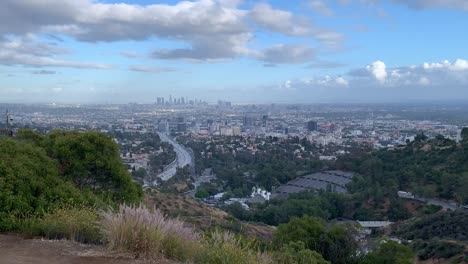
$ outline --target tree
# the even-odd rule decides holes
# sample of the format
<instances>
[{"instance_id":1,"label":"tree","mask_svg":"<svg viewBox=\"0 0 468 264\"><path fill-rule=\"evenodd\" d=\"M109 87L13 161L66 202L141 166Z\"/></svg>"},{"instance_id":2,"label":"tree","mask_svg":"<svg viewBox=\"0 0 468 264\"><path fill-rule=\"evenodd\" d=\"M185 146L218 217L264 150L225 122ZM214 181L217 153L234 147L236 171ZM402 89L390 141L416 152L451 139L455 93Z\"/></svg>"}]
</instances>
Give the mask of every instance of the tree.
<instances>
[{"instance_id":1,"label":"tree","mask_svg":"<svg viewBox=\"0 0 468 264\"><path fill-rule=\"evenodd\" d=\"M464 127L461 132L461 136L463 144L464 143L468 143L468 127Z\"/></svg>"},{"instance_id":2,"label":"tree","mask_svg":"<svg viewBox=\"0 0 468 264\"><path fill-rule=\"evenodd\" d=\"M411 249L407 246L398 243L393 241L383 241L379 248L373 251L365 256L361 263L364 264L373 264L377 263L382 264L410 264L414 263L415 256Z\"/></svg>"},{"instance_id":3,"label":"tree","mask_svg":"<svg viewBox=\"0 0 468 264\"><path fill-rule=\"evenodd\" d=\"M332 263L337 264L354 263L356 260L356 253L358 245L354 238L354 229L349 226L341 225L335 225L327 230L320 219L309 216L305 216L301 218L293 217L289 223L280 225L274 235L274 243L278 248L289 247L292 245L301 245L299 243L303 244L306 250L316 251L324 257L324 258ZM301 249L297 249L299 252Z\"/></svg>"},{"instance_id":4,"label":"tree","mask_svg":"<svg viewBox=\"0 0 468 264\"><path fill-rule=\"evenodd\" d=\"M65 204L69 206L78 205L94 205L98 203L97 198L91 193L85 192L81 192L70 182L66 181L60 177L55 161L46 156L45 151L39 147L10 139L0 139L0 231L5 231L14 230L22 219L38 216Z\"/></svg>"},{"instance_id":5,"label":"tree","mask_svg":"<svg viewBox=\"0 0 468 264\"><path fill-rule=\"evenodd\" d=\"M317 251L320 249L320 239L325 233L325 229L320 219L315 217L307 216L301 217L303 218L294 217L286 224L281 224L278 228L274 235L274 243L279 247L285 244L292 242L296 242L300 241L303 242L306 248Z\"/></svg>"},{"instance_id":6,"label":"tree","mask_svg":"<svg viewBox=\"0 0 468 264\"><path fill-rule=\"evenodd\" d=\"M325 260L322 255L315 251L310 250L305 247L304 243L299 241L300 242L291 242L288 244L283 246L280 251L276 254L275 259L277 263L290 264L330 264L330 262Z\"/></svg>"},{"instance_id":7,"label":"tree","mask_svg":"<svg viewBox=\"0 0 468 264\"><path fill-rule=\"evenodd\" d=\"M428 137L423 133L421 133L417 135L416 136L414 140L414 142L424 142L428 140Z\"/></svg>"},{"instance_id":8,"label":"tree","mask_svg":"<svg viewBox=\"0 0 468 264\"><path fill-rule=\"evenodd\" d=\"M209 197L209 195L208 191L203 188L198 188L197 193L196 191L195 197L198 198L202 199L203 198Z\"/></svg>"},{"instance_id":9,"label":"tree","mask_svg":"<svg viewBox=\"0 0 468 264\"><path fill-rule=\"evenodd\" d=\"M320 251L324 257L330 261L335 264L343 264L352 263L357 260L356 253L358 248L358 244L354 237L356 232L355 228L350 226L340 225L335 225L330 228L325 236L321 240L321 245L322 249Z\"/></svg>"},{"instance_id":10,"label":"tree","mask_svg":"<svg viewBox=\"0 0 468 264\"><path fill-rule=\"evenodd\" d=\"M135 178L140 179L144 179L146 177L147 173L147 172L144 168L140 168L137 170L136 171L134 166L133 169L132 176Z\"/></svg>"},{"instance_id":11,"label":"tree","mask_svg":"<svg viewBox=\"0 0 468 264\"><path fill-rule=\"evenodd\" d=\"M60 173L65 179L70 180L80 189L87 189L99 195L102 199L117 202L135 203L140 201L143 195L141 187L133 182L129 174L120 159L118 145L108 136L104 134L96 132L81 133L77 132L53 131L44 139L47 152L50 156L58 161Z\"/></svg>"}]
</instances>

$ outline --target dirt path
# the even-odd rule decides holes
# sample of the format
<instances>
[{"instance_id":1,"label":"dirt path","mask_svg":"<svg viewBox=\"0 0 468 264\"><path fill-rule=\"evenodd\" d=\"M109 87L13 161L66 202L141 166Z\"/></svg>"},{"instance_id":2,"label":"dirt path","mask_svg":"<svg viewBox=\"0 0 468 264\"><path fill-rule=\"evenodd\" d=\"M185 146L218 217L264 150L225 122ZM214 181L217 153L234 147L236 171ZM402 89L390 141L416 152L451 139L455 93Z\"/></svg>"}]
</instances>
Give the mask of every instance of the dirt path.
<instances>
[{"instance_id":1,"label":"dirt path","mask_svg":"<svg viewBox=\"0 0 468 264\"><path fill-rule=\"evenodd\" d=\"M48 240L34 239L24 239L17 235L4 235L0 234L0 264L141 264L146 262L136 260L126 256L119 256L111 255L102 247L90 245L85 245L69 241ZM160 263L169 263L167 262L157 262Z\"/></svg>"}]
</instances>

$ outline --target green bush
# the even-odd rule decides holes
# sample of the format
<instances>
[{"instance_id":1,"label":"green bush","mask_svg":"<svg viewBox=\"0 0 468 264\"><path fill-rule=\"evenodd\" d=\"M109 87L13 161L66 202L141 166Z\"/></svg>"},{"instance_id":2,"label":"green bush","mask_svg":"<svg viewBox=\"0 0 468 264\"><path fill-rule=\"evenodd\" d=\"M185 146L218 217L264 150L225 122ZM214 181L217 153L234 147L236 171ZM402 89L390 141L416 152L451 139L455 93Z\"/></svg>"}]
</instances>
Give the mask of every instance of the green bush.
<instances>
[{"instance_id":1,"label":"green bush","mask_svg":"<svg viewBox=\"0 0 468 264\"><path fill-rule=\"evenodd\" d=\"M442 258L447 259L460 254L464 253L465 249L464 245L449 241L442 241L438 239L434 238L429 241L418 240L414 242L414 248L417 252L418 257L423 260L426 260L432 258Z\"/></svg>"},{"instance_id":2,"label":"green bush","mask_svg":"<svg viewBox=\"0 0 468 264\"><path fill-rule=\"evenodd\" d=\"M65 204L71 205L78 204L97 204L97 199L94 195L81 192L71 183L63 180L59 176L57 165L53 160L48 157L42 148L25 143L18 142L10 139L0 139L0 231L8 231L17 229L21 220L36 216L40 216L48 212Z\"/></svg>"},{"instance_id":3,"label":"green bush","mask_svg":"<svg viewBox=\"0 0 468 264\"><path fill-rule=\"evenodd\" d=\"M97 225L97 222L99 217L94 208L84 207L78 207L74 208L60 208L46 214L40 218L30 218L23 221L20 226L20 230L26 234L34 236L43 236L49 239L67 239L84 243L101 243L102 239L102 236Z\"/></svg>"},{"instance_id":4,"label":"green bush","mask_svg":"<svg viewBox=\"0 0 468 264\"><path fill-rule=\"evenodd\" d=\"M414 264L415 257L411 249L407 246L391 241L382 241L378 248L376 248L370 253L365 256L361 262L363 264L374 264L378 263L393 264Z\"/></svg>"},{"instance_id":5,"label":"green bush","mask_svg":"<svg viewBox=\"0 0 468 264\"><path fill-rule=\"evenodd\" d=\"M141 187L132 181L120 159L117 145L106 135L95 132L88 132L84 133L56 131L44 136L38 134L29 130L21 130L17 138L0 138L0 231L10 231L22 228L26 219L43 219L65 205L71 208L76 206L101 207L105 204L114 205L121 202L134 203L141 201L143 194Z\"/></svg>"},{"instance_id":6,"label":"green bush","mask_svg":"<svg viewBox=\"0 0 468 264\"><path fill-rule=\"evenodd\" d=\"M276 263L284 264L330 264L330 262L325 260L322 255L315 251L306 248L304 243L299 241L300 242L291 242L288 244L283 246L282 249L274 254Z\"/></svg>"},{"instance_id":7,"label":"green bush","mask_svg":"<svg viewBox=\"0 0 468 264\"><path fill-rule=\"evenodd\" d=\"M245 241L229 232L224 232L216 230L207 235L204 239L202 251L196 256L195 263L206 264L217 264L221 263L226 264L245 264L268 263L273 263L271 256L266 253L262 253L255 249L255 247L250 243Z\"/></svg>"},{"instance_id":8,"label":"green bush","mask_svg":"<svg viewBox=\"0 0 468 264\"><path fill-rule=\"evenodd\" d=\"M203 188L199 188L196 193L195 196L196 198L200 198L200 199L204 198L209 197L209 193Z\"/></svg>"},{"instance_id":9,"label":"green bush","mask_svg":"<svg viewBox=\"0 0 468 264\"><path fill-rule=\"evenodd\" d=\"M71 181L80 189L87 189L91 190L106 202L127 203L137 203L141 201L143 194L141 187L132 181L131 177L120 159L118 145L108 136L102 133L94 132L88 132L84 133L76 132L54 131L46 136L44 140L45 149L50 156L58 161L61 174L63 177Z\"/></svg>"},{"instance_id":10,"label":"green bush","mask_svg":"<svg viewBox=\"0 0 468 264\"><path fill-rule=\"evenodd\" d=\"M336 225L326 228L321 220L316 217L305 216L301 218L293 217L289 223L280 225L274 235L274 244L278 250L293 243L299 243L303 244L305 249L309 249L311 251L315 251L322 255L325 259L335 264L339 264L354 263L357 259L356 253L358 245L354 238L355 229L351 226L343 225ZM301 252L305 254L312 254L309 252ZM299 247L298 251L301 251Z\"/></svg>"}]
</instances>

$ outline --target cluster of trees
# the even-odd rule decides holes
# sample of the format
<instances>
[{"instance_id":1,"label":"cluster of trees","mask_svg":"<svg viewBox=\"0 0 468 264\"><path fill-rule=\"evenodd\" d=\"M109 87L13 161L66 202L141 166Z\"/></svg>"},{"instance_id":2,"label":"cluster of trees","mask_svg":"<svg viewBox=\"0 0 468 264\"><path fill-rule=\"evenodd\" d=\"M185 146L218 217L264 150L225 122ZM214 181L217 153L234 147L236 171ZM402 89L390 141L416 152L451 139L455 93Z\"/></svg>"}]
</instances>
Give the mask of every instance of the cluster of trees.
<instances>
[{"instance_id":1,"label":"cluster of trees","mask_svg":"<svg viewBox=\"0 0 468 264\"><path fill-rule=\"evenodd\" d=\"M76 205L93 207L121 203L136 203L142 200L143 193L141 187L132 181L125 167L120 160L118 148L111 138L103 134L95 132L80 133L74 132L55 131L45 136L40 135L30 130L24 130L19 132L15 139L7 138L0 138L0 230L12 230L16 228L21 220L40 215L65 205L70 206Z\"/></svg>"},{"instance_id":2,"label":"cluster of trees","mask_svg":"<svg viewBox=\"0 0 468 264\"><path fill-rule=\"evenodd\" d=\"M160 149L163 151L159 153L155 153L150 156L149 165L151 169L155 172L162 171L164 168L164 166L169 164L175 160L176 158L176 154L173 147L170 143L165 142L161 142Z\"/></svg>"},{"instance_id":3,"label":"cluster of trees","mask_svg":"<svg viewBox=\"0 0 468 264\"><path fill-rule=\"evenodd\" d=\"M454 211L440 212L435 214L423 216L403 222L395 228L394 233L406 239L411 240L419 239L427 241L435 237L448 240L456 240L466 242L468 242L468 210L464 209Z\"/></svg>"},{"instance_id":4,"label":"cluster of trees","mask_svg":"<svg viewBox=\"0 0 468 264\"><path fill-rule=\"evenodd\" d=\"M162 142L158 134L154 133L147 133L125 132L115 130L109 133L112 137L116 138L121 143L120 147L122 153L130 153L130 155L141 152L148 153L153 153L150 157L149 164L151 169L155 172L162 170L164 166L169 164L176 159L176 154L171 144L167 142ZM147 172L145 171L135 172L135 176L138 178L142 178L141 175L145 176ZM141 143L137 146L135 146L130 143L137 142ZM162 150L159 152L155 151Z\"/></svg>"},{"instance_id":5,"label":"cluster of trees","mask_svg":"<svg viewBox=\"0 0 468 264\"><path fill-rule=\"evenodd\" d=\"M465 244L457 243L459 242L441 240L437 238L434 238L428 241L421 240L417 240L413 242L413 247L416 252L418 257L422 260L433 259L438 259L442 258L444 259L448 259L461 254L465 253L466 257L462 257L462 259L465 258L465 261L468 260L468 251L466 248ZM457 263L461 263L461 261Z\"/></svg>"},{"instance_id":6,"label":"cluster of trees","mask_svg":"<svg viewBox=\"0 0 468 264\"><path fill-rule=\"evenodd\" d=\"M441 136L430 139L421 133L413 141L404 146L372 152L366 152L354 153L340 157L333 166L337 169L353 171L359 173L348 186L348 190L352 193L353 206L355 210L353 217L357 219L377 220L386 219L394 221L407 219L413 216L403 204L403 200L396 196L399 190L410 191L419 196L439 199L454 200L460 204L468 204L468 127L462 130L462 141L459 143Z\"/></svg>"},{"instance_id":7,"label":"cluster of trees","mask_svg":"<svg viewBox=\"0 0 468 264\"><path fill-rule=\"evenodd\" d=\"M243 196L250 194L252 186L260 186L270 191L273 187L287 182L299 176L319 171L324 167L324 163L320 161L312 154L317 146L311 144L306 140L300 140L296 137L284 141L280 141L276 138L270 137L266 138L263 143L255 142L253 139L241 137L223 138L222 149L218 148L216 142L196 142L185 139L181 139L185 145L193 149L195 156L197 172L199 173L206 168L212 168L217 176L217 185L226 191ZM249 145L256 145L257 149L255 154L250 150L241 148L241 143Z\"/></svg>"},{"instance_id":8,"label":"cluster of trees","mask_svg":"<svg viewBox=\"0 0 468 264\"><path fill-rule=\"evenodd\" d=\"M251 210L249 211L244 210L240 204L236 203L226 206L224 209L241 220L261 222L271 225L277 225L288 222L293 217L299 217L306 215L317 217L325 220L329 220L339 218L346 215L350 205L349 201L344 194L325 192L315 193L317 192L302 192L304 193L291 194L288 199L274 199L262 204L252 205Z\"/></svg>"},{"instance_id":9,"label":"cluster of trees","mask_svg":"<svg viewBox=\"0 0 468 264\"><path fill-rule=\"evenodd\" d=\"M310 255L319 255L331 263L342 264L362 263L367 264L381 263L396 264L409 264L413 263L415 257L411 249L407 246L391 241L383 241L375 246L371 252L365 255L359 253L359 245L355 238L357 230L353 225L343 224L337 224L327 227L321 219L309 216L304 216L300 218L294 217L287 223L280 225L274 235L274 246L281 251L285 251L295 252L300 256L308 253ZM308 262L294 262L297 263L310 263Z\"/></svg>"}]
</instances>

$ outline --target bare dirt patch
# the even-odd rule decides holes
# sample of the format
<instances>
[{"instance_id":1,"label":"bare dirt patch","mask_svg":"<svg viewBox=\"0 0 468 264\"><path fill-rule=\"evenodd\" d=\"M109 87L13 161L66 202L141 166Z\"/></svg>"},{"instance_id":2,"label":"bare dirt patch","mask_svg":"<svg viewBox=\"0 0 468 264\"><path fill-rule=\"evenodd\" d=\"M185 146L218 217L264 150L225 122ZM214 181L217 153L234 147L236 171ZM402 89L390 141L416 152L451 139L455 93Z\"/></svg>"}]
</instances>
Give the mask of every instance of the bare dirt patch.
<instances>
[{"instance_id":1,"label":"bare dirt patch","mask_svg":"<svg viewBox=\"0 0 468 264\"><path fill-rule=\"evenodd\" d=\"M172 263L167 261L149 262L134 259L132 256L113 254L100 246L82 244L64 240L25 239L19 235L11 234L0 234L0 264L132 264L155 263Z\"/></svg>"}]
</instances>

